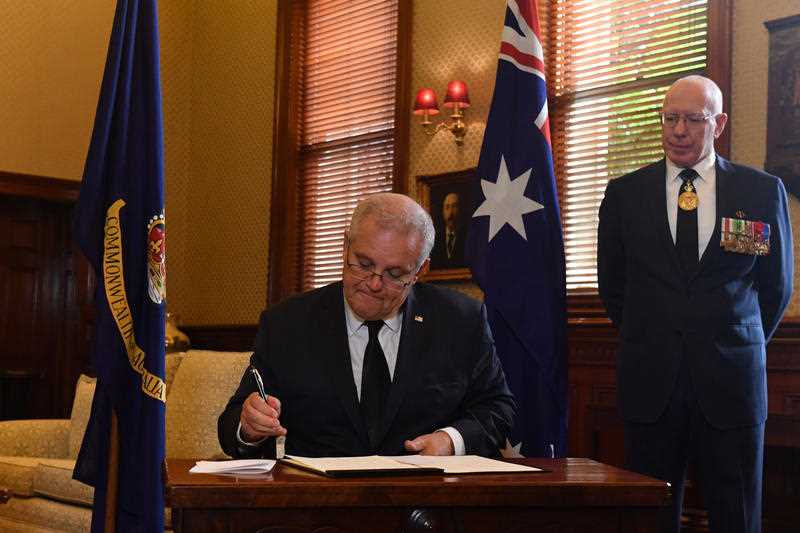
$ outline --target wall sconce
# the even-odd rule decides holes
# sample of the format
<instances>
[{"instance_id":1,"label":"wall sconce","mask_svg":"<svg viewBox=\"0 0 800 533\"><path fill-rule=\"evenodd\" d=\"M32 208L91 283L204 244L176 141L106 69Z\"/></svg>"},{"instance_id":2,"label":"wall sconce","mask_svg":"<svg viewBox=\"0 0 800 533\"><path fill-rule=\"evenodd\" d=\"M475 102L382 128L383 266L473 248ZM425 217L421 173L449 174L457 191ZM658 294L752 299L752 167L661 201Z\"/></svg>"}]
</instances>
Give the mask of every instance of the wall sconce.
<instances>
[{"instance_id":1,"label":"wall sconce","mask_svg":"<svg viewBox=\"0 0 800 533\"><path fill-rule=\"evenodd\" d=\"M446 95L443 106L452 109L451 120L450 124L443 121L433 127L429 116L439 114L438 106L435 92L429 88L420 89L417 94L413 114L422 116L422 125L426 134L432 136L442 130L447 130L454 134L456 145L463 145L466 132L466 125L464 121L464 109L470 106L470 102L466 85L463 81L455 80L448 83Z\"/></svg>"}]
</instances>

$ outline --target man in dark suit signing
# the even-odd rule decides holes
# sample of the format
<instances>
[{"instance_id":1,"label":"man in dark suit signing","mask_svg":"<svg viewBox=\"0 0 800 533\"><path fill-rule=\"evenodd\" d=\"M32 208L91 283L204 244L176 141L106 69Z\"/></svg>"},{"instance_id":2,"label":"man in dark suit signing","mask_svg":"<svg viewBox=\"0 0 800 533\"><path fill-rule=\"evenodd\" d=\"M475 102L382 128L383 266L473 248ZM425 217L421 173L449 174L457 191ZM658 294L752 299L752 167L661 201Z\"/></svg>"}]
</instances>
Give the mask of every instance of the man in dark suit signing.
<instances>
[{"instance_id":1,"label":"man in dark suit signing","mask_svg":"<svg viewBox=\"0 0 800 533\"><path fill-rule=\"evenodd\" d=\"M435 232L429 215L416 203L404 195L384 193L368 197L357 206L344 239L342 281L291 298L263 312L251 362L263 377L268 401L259 397L253 377L247 372L218 421L219 439L225 452L236 457L275 456L275 436L285 436L286 453L304 456L400 455L406 453L496 455L510 429L515 409L489 330L485 308L478 302L457 292L415 282L427 266Z\"/></svg>"},{"instance_id":2,"label":"man in dark suit signing","mask_svg":"<svg viewBox=\"0 0 800 533\"><path fill-rule=\"evenodd\" d=\"M690 460L696 466L700 491L708 511L711 532L755 532L760 530L764 424L767 414L765 347L777 326L791 295L793 262L791 232L785 191L780 179L757 170L732 163L715 154L713 144L726 124L721 92L710 79L690 75L675 82L665 96L662 111L662 143L666 158L609 183L600 210L598 257L599 290L610 317L620 331L618 362L618 403L625 426L626 463L630 469L669 481L673 487L673 504L663 523L665 531L678 531L686 467Z\"/></svg>"}]
</instances>

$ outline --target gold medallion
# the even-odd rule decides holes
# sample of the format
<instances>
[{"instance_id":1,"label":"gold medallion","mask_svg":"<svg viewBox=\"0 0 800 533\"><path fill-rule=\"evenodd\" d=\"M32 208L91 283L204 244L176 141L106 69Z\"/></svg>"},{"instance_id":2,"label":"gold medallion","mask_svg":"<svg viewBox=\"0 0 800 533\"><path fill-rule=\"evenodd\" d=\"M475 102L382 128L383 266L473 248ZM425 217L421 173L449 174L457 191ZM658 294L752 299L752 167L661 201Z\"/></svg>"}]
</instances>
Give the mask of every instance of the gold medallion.
<instances>
[{"instance_id":1,"label":"gold medallion","mask_svg":"<svg viewBox=\"0 0 800 533\"><path fill-rule=\"evenodd\" d=\"M697 194L693 191L684 191L679 195L678 204L681 209L685 211L691 211L696 209L699 202Z\"/></svg>"}]
</instances>

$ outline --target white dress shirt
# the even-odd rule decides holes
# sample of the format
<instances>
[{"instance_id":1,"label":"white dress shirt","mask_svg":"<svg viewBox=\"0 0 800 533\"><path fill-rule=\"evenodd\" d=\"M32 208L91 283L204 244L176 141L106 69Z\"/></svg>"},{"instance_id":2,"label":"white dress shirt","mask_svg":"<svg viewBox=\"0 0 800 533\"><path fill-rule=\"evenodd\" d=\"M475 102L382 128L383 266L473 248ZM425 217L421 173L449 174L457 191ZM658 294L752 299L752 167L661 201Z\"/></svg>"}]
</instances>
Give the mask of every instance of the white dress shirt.
<instances>
[{"instance_id":1,"label":"white dress shirt","mask_svg":"<svg viewBox=\"0 0 800 533\"><path fill-rule=\"evenodd\" d=\"M353 312L345 297L345 318L353 377L357 391L357 395L360 401L364 356L369 337L368 327L365 322ZM378 339L386 359L391 379L393 381L401 332L403 313L397 313L384 320L384 326L379 330Z\"/></svg>"},{"instance_id":2,"label":"white dress shirt","mask_svg":"<svg viewBox=\"0 0 800 533\"><path fill-rule=\"evenodd\" d=\"M345 296L344 300L346 324L348 335L348 340L353 377L360 400L361 394L361 386L364 356L369 337L368 329L364 321L353 312ZM400 312L384 320L384 326L379 330L378 339L387 361L392 382L393 382L402 327L403 313ZM459 431L452 427L439 428L449 435L453 443L455 455L465 455L465 444L462 436Z\"/></svg>"},{"instance_id":3,"label":"white dress shirt","mask_svg":"<svg viewBox=\"0 0 800 533\"><path fill-rule=\"evenodd\" d=\"M698 173L698 177L692 181L699 199L697 210L698 224L698 259L700 259L707 247L713 233L716 221L716 170L715 165L716 155L713 149L710 154L695 164L692 168ZM684 168L676 166L670 159L666 157L666 203L669 225L673 242L676 242L676 233L679 191L682 184L682 179L678 177L680 173Z\"/></svg>"}]
</instances>

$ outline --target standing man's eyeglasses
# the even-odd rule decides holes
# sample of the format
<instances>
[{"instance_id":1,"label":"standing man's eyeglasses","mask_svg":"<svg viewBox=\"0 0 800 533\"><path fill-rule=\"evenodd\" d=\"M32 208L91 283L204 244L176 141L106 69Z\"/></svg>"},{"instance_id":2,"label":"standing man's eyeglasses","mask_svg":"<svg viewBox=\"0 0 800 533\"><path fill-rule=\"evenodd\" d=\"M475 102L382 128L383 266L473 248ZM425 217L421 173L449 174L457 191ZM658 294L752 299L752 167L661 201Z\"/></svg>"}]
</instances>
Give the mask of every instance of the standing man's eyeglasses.
<instances>
[{"instance_id":1,"label":"standing man's eyeglasses","mask_svg":"<svg viewBox=\"0 0 800 533\"><path fill-rule=\"evenodd\" d=\"M677 113L661 112L659 114L662 125L672 128L677 126L681 119L683 119L686 125L690 127L697 127L702 125L710 118L714 117L715 115L702 113L682 114Z\"/></svg>"}]
</instances>

